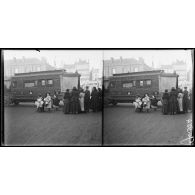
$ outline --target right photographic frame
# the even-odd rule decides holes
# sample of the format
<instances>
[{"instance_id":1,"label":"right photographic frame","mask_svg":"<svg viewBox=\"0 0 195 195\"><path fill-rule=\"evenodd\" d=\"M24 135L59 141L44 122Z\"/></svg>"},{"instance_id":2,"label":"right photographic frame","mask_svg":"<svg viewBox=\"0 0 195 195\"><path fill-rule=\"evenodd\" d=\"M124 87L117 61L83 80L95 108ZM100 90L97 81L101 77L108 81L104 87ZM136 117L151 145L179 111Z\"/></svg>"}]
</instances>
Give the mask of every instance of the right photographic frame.
<instances>
[{"instance_id":1,"label":"right photographic frame","mask_svg":"<svg viewBox=\"0 0 195 195\"><path fill-rule=\"evenodd\" d=\"M188 146L194 145L193 118L193 93L194 83L193 79L194 65L194 49L180 49L125 49L103 50L103 90L104 98L103 121L103 145L106 146Z\"/></svg>"}]
</instances>

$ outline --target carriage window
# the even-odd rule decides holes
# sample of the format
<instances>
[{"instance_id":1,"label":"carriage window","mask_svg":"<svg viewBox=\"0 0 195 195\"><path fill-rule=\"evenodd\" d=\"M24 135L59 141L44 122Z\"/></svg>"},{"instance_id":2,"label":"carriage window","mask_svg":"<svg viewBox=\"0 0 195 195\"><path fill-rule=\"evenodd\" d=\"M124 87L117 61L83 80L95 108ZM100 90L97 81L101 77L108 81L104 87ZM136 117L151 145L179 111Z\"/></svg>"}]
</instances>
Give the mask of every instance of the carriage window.
<instances>
[{"instance_id":1,"label":"carriage window","mask_svg":"<svg viewBox=\"0 0 195 195\"><path fill-rule=\"evenodd\" d=\"M53 81L54 80L50 79L48 80L47 81L48 86L49 85L53 85Z\"/></svg>"},{"instance_id":2,"label":"carriage window","mask_svg":"<svg viewBox=\"0 0 195 195\"><path fill-rule=\"evenodd\" d=\"M136 86L136 81L133 81L133 86Z\"/></svg>"},{"instance_id":3,"label":"carriage window","mask_svg":"<svg viewBox=\"0 0 195 195\"><path fill-rule=\"evenodd\" d=\"M146 80L146 84L147 86L151 86L151 80Z\"/></svg>"},{"instance_id":4,"label":"carriage window","mask_svg":"<svg viewBox=\"0 0 195 195\"><path fill-rule=\"evenodd\" d=\"M42 86L45 86L46 84L45 80L42 80L41 83Z\"/></svg>"},{"instance_id":5,"label":"carriage window","mask_svg":"<svg viewBox=\"0 0 195 195\"><path fill-rule=\"evenodd\" d=\"M123 88L129 88L133 87L133 83L123 83Z\"/></svg>"},{"instance_id":6,"label":"carriage window","mask_svg":"<svg viewBox=\"0 0 195 195\"><path fill-rule=\"evenodd\" d=\"M33 82L25 82L24 85L25 88L32 87L36 86L35 85L35 83Z\"/></svg>"},{"instance_id":7,"label":"carriage window","mask_svg":"<svg viewBox=\"0 0 195 195\"><path fill-rule=\"evenodd\" d=\"M143 86L143 81L140 81L140 86Z\"/></svg>"}]
</instances>

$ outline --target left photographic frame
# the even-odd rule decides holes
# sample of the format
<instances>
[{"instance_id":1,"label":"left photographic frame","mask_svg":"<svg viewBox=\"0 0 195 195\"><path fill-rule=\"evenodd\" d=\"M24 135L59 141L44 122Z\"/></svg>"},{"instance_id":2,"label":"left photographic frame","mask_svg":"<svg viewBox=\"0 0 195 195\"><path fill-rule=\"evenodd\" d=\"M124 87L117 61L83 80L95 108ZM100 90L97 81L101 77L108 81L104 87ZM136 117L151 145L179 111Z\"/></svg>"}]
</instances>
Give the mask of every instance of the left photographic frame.
<instances>
[{"instance_id":1,"label":"left photographic frame","mask_svg":"<svg viewBox=\"0 0 195 195\"><path fill-rule=\"evenodd\" d=\"M2 139L1 141L3 146L101 146L102 142L102 79L103 61L102 50L72 49L3 49L1 52L2 88L2 113L4 117L2 119Z\"/></svg>"}]
</instances>

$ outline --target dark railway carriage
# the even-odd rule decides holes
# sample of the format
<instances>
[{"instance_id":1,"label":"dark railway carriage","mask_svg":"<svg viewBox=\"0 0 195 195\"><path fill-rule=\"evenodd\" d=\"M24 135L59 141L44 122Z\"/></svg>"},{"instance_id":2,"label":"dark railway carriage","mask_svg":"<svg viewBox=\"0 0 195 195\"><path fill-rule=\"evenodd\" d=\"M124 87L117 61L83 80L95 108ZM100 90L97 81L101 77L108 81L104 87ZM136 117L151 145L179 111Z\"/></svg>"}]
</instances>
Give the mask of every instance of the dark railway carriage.
<instances>
[{"instance_id":1,"label":"dark railway carriage","mask_svg":"<svg viewBox=\"0 0 195 195\"><path fill-rule=\"evenodd\" d=\"M173 87L177 88L178 86L178 75L175 73L166 73L165 74L163 70L157 70L153 71L149 71L137 72L118 74L115 74L111 77L109 79L109 84L107 89L105 92L105 99L107 99L106 103L107 102L114 104L117 104L118 102L123 103L133 102L135 99L136 95L138 95L142 96L146 93L150 94L149 95L149 96L156 95L157 99L160 100L165 89L169 90Z\"/></svg>"},{"instance_id":2,"label":"dark railway carriage","mask_svg":"<svg viewBox=\"0 0 195 195\"><path fill-rule=\"evenodd\" d=\"M53 95L55 91L58 95L61 100L66 89L70 89L71 90L74 86L78 88L80 87L80 75L77 73L69 73L64 70L54 70L52 71L45 71L37 72L21 73L15 74L15 75L11 80L11 102L17 104L20 102L34 102L37 98L40 93L43 97L48 91L52 95Z\"/></svg>"}]
</instances>

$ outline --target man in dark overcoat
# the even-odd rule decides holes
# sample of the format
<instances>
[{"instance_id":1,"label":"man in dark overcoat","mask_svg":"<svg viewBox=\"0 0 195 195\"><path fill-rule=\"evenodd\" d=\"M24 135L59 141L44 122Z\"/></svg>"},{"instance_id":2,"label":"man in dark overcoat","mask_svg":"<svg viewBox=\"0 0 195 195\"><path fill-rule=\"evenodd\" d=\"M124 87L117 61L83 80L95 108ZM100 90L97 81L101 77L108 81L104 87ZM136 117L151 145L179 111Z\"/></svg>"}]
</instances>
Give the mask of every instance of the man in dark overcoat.
<instances>
[{"instance_id":1,"label":"man in dark overcoat","mask_svg":"<svg viewBox=\"0 0 195 195\"><path fill-rule=\"evenodd\" d=\"M183 109L184 113L187 113L188 111L189 101L189 97L187 89L187 87L184 87L183 98Z\"/></svg>"},{"instance_id":2,"label":"man in dark overcoat","mask_svg":"<svg viewBox=\"0 0 195 195\"><path fill-rule=\"evenodd\" d=\"M84 103L85 111L88 112L89 112L90 106L90 93L89 88L87 85L85 92Z\"/></svg>"}]
</instances>

